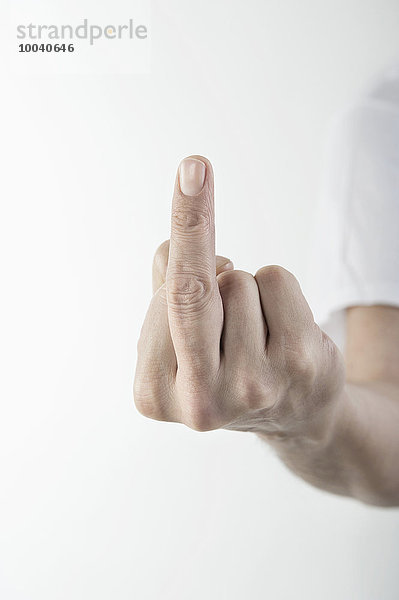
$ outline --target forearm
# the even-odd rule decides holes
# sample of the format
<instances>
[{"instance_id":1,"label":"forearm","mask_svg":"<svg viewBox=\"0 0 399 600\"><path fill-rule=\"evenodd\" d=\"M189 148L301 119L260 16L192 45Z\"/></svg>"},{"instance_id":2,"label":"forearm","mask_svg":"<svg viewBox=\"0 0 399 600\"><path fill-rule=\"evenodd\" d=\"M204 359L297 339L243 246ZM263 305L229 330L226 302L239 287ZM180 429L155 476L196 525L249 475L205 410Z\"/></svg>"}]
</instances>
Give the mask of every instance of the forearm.
<instances>
[{"instance_id":1,"label":"forearm","mask_svg":"<svg viewBox=\"0 0 399 600\"><path fill-rule=\"evenodd\" d=\"M276 436L260 432L260 436L275 448L279 456L292 471L313 485L334 493L353 497L367 503L384 506L399 506L399 385L375 382L363 385L347 383L329 418L330 422L320 439L293 432Z\"/></svg>"}]
</instances>

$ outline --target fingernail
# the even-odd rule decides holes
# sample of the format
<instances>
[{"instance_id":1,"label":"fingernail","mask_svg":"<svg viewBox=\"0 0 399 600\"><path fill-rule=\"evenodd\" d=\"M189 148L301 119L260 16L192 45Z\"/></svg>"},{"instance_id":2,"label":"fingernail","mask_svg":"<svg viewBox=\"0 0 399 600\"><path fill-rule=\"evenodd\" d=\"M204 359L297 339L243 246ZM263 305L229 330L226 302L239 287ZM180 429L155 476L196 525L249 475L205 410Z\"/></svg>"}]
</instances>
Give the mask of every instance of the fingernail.
<instances>
[{"instance_id":1,"label":"fingernail","mask_svg":"<svg viewBox=\"0 0 399 600\"><path fill-rule=\"evenodd\" d=\"M233 265L232 261L224 257L216 256L216 267L217 273L221 273L221 272L234 269L234 265Z\"/></svg>"},{"instance_id":2,"label":"fingernail","mask_svg":"<svg viewBox=\"0 0 399 600\"><path fill-rule=\"evenodd\" d=\"M228 261L227 263L223 264L220 268L221 271L234 270L234 263L233 265L232 261Z\"/></svg>"},{"instance_id":3,"label":"fingernail","mask_svg":"<svg viewBox=\"0 0 399 600\"><path fill-rule=\"evenodd\" d=\"M206 165L201 160L192 158L186 158L181 163L179 169L179 178L181 191L184 195L191 196L198 195L202 190L204 185L206 173Z\"/></svg>"}]
</instances>

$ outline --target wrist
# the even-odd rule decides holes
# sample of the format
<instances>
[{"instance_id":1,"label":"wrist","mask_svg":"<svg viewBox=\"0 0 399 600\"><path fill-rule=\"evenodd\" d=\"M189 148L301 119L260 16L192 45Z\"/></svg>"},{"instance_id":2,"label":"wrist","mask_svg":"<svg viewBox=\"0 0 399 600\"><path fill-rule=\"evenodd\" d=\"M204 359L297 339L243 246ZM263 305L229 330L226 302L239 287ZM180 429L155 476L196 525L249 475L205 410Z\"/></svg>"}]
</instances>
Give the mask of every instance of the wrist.
<instances>
[{"instance_id":1,"label":"wrist","mask_svg":"<svg viewBox=\"0 0 399 600\"><path fill-rule=\"evenodd\" d=\"M257 424L257 428L252 430L272 444L287 444L302 445L307 444L315 447L324 448L331 444L332 440L338 436L346 420L348 397L346 386L342 387L327 398L320 399L315 403L314 398L310 403L305 399L300 402L313 408L305 415L293 414L277 420L267 419Z\"/></svg>"}]
</instances>

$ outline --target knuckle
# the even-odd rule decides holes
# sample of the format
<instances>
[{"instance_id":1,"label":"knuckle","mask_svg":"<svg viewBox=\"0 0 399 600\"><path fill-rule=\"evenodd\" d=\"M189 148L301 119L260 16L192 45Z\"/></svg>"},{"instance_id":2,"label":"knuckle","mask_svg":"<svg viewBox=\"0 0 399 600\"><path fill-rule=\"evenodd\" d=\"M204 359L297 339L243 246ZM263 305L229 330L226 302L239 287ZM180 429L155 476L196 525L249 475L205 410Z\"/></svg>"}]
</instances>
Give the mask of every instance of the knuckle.
<instances>
[{"instance_id":1,"label":"knuckle","mask_svg":"<svg viewBox=\"0 0 399 600\"><path fill-rule=\"evenodd\" d=\"M215 390L212 384L203 380L199 380L196 376L190 373L182 375L180 381L177 381L176 392L181 411L182 421L188 427L196 431L209 431L217 428L220 420L218 417L218 404L215 397Z\"/></svg>"},{"instance_id":2,"label":"knuckle","mask_svg":"<svg viewBox=\"0 0 399 600\"><path fill-rule=\"evenodd\" d=\"M167 285L168 303L170 307L177 310L181 310L185 312L196 311L203 309L210 303L213 297L211 278L204 275L195 275L191 273L174 273L168 278Z\"/></svg>"},{"instance_id":3,"label":"knuckle","mask_svg":"<svg viewBox=\"0 0 399 600\"><path fill-rule=\"evenodd\" d=\"M168 263L169 251L170 241L166 240L158 247L155 253L153 261L153 265L160 270L164 269Z\"/></svg>"},{"instance_id":4,"label":"knuckle","mask_svg":"<svg viewBox=\"0 0 399 600\"><path fill-rule=\"evenodd\" d=\"M157 420L164 420L165 416L165 410L164 412L166 390L159 378L156 374L150 372L145 374L136 374L133 390L134 400L135 405L138 411L145 417Z\"/></svg>"},{"instance_id":5,"label":"knuckle","mask_svg":"<svg viewBox=\"0 0 399 600\"><path fill-rule=\"evenodd\" d=\"M234 384L235 394L240 404L245 406L246 409L251 410L256 410L263 407L265 404L265 399L268 391L263 379L259 378L259 372L253 373L247 371L239 373Z\"/></svg>"},{"instance_id":6,"label":"knuckle","mask_svg":"<svg viewBox=\"0 0 399 600\"><path fill-rule=\"evenodd\" d=\"M319 329L321 337L321 344L323 350L329 358L329 360L333 362L337 362L340 360L341 354L337 346L332 340L323 330Z\"/></svg>"},{"instance_id":7,"label":"knuckle","mask_svg":"<svg viewBox=\"0 0 399 600\"><path fill-rule=\"evenodd\" d=\"M336 345L324 331L320 330L321 336L321 350L325 359L326 369L333 375L334 387L339 387L345 379L345 365L343 355Z\"/></svg>"},{"instance_id":8,"label":"knuckle","mask_svg":"<svg viewBox=\"0 0 399 600\"><path fill-rule=\"evenodd\" d=\"M299 380L312 384L316 376L317 370L317 358L313 350L312 343L304 337L297 338L285 335L282 343L285 359L286 367L292 379Z\"/></svg>"},{"instance_id":9,"label":"knuckle","mask_svg":"<svg viewBox=\"0 0 399 600\"><path fill-rule=\"evenodd\" d=\"M186 405L184 423L190 428L196 431L201 432L211 431L217 428L216 421L209 407L209 402L200 397L196 396L197 397L186 398Z\"/></svg>"},{"instance_id":10,"label":"knuckle","mask_svg":"<svg viewBox=\"0 0 399 600\"><path fill-rule=\"evenodd\" d=\"M187 234L191 236L196 233L200 235L206 234L210 231L211 225L211 216L209 210L203 210L187 205L182 202L182 205L176 208L172 212L172 226L175 232L182 235Z\"/></svg>"},{"instance_id":11,"label":"knuckle","mask_svg":"<svg viewBox=\"0 0 399 600\"><path fill-rule=\"evenodd\" d=\"M201 414L193 417L189 419L186 425L191 429L198 432L204 432L211 431L216 429L208 418Z\"/></svg>"},{"instance_id":12,"label":"knuckle","mask_svg":"<svg viewBox=\"0 0 399 600\"><path fill-rule=\"evenodd\" d=\"M224 290L229 290L233 288L242 293L249 291L253 288L254 283L254 279L252 275L244 271L236 270L232 271L227 271L222 273L217 277L218 281L219 289Z\"/></svg>"},{"instance_id":13,"label":"knuckle","mask_svg":"<svg viewBox=\"0 0 399 600\"><path fill-rule=\"evenodd\" d=\"M266 285L281 287L285 286L284 287L297 281L294 275L284 268L278 265L270 265L261 268L257 271L256 275L256 279L261 281Z\"/></svg>"},{"instance_id":14,"label":"knuckle","mask_svg":"<svg viewBox=\"0 0 399 600\"><path fill-rule=\"evenodd\" d=\"M223 270L229 265L230 265L230 269L232 264L231 260L225 257L221 256L216 256L216 271L218 275L222 272L226 272Z\"/></svg>"},{"instance_id":15,"label":"knuckle","mask_svg":"<svg viewBox=\"0 0 399 600\"><path fill-rule=\"evenodd\" d=\"M142 415L148 418L155 419L159 418L159 411L153 395L149 389L144 389L140 384L135 384L134 389L134 402L137 409Z\"/></svg>"},{"instance_id":16,"label":"knuckle","mask_svg":"<svg viewBox=\"0 0 399 600\"><path fill-rule=\"evenodd\" d=\"M299 378L301 381L306 382L311 386L315 380L317 372L317 365L315 360L308 356L301 355L293 362L291 367L292 371L296 378Z\"/></svg>"},{"instance_id":17,"label":"knuckle","mask_svg":"<svg viewBox=\"0 0 399 600\"><path fill-rule=\"evenodd\" d=\"M166 283L163 283L161 287L157 290L151 302L155 305L159 305L157 306L162 307L167 310L167 296Z\"/></svg>"}]
</instances>

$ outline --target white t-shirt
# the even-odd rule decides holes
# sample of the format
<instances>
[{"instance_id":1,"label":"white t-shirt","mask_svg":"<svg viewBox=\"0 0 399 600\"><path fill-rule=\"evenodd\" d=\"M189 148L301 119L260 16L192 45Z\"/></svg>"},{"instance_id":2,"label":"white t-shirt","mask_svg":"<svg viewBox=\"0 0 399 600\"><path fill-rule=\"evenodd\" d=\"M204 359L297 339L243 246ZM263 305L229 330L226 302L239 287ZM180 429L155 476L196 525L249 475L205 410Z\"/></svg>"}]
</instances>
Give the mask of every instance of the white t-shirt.
<instances>
[{"instance_id":1,"label":"white t-shirt","mask_svg":"<svg viewBox=\"0 0 399 600\"><path fill-rule=\"evenodd\" d=\"M370 305L381 304L399 306L399 66L389 70L372 85L359 101L338 117L334 124L327 155L327 165L323 192L316 222L315 246L312 253L309 298L317 321L342 349L344 342L345 320L345 308L354 305Z\"/></svg>"}]
</instances>

